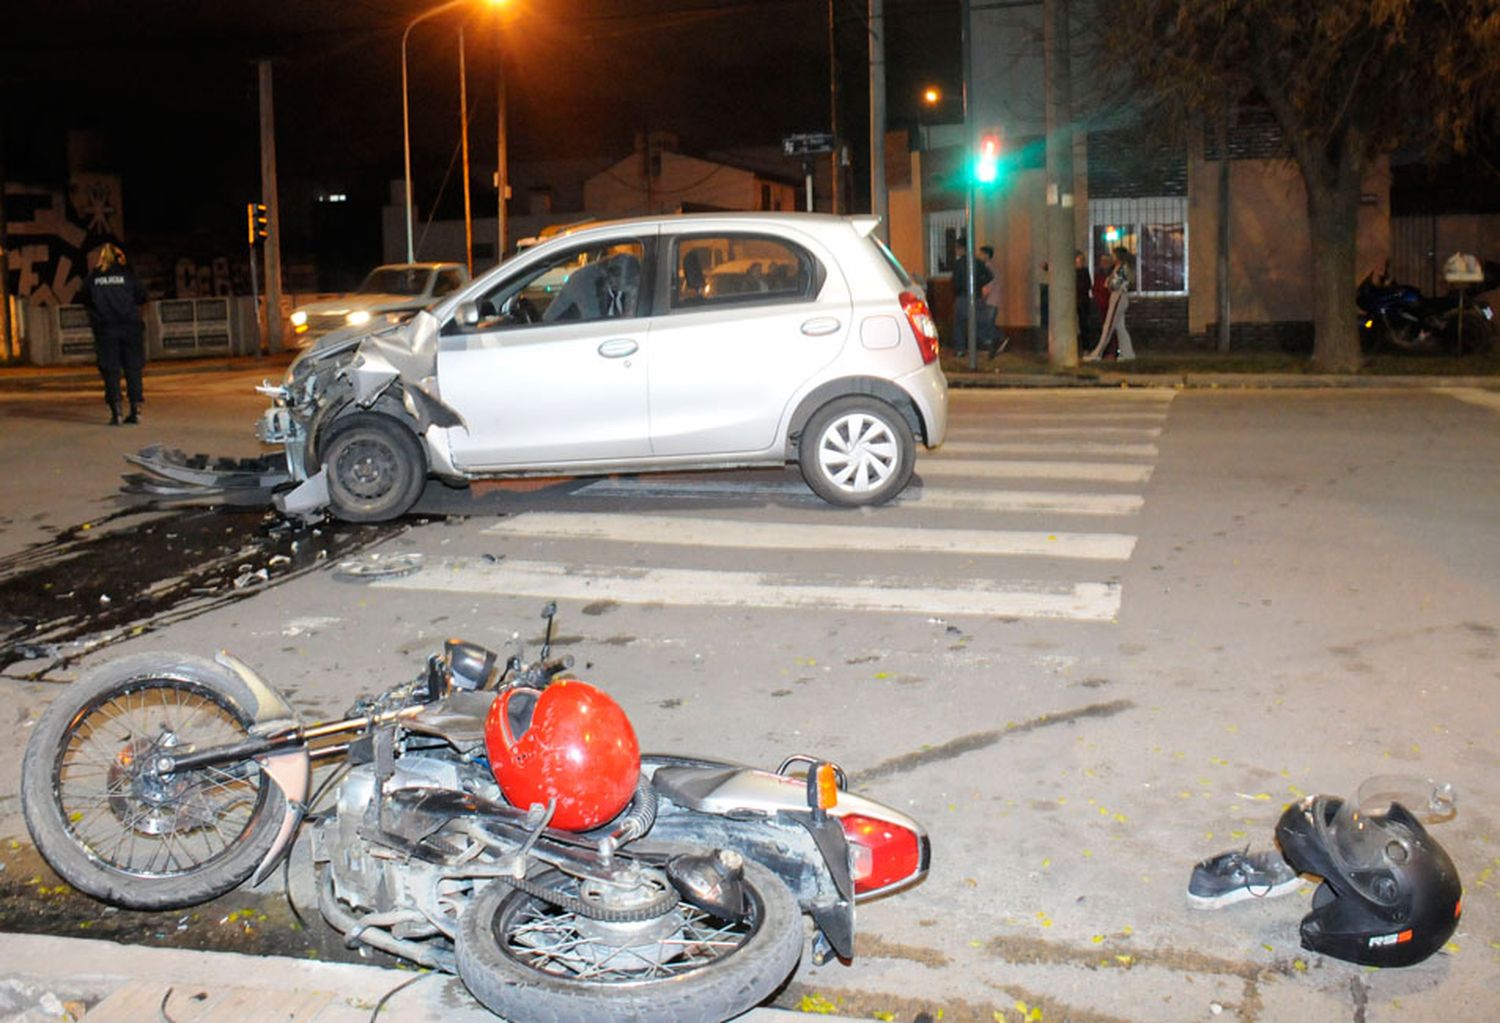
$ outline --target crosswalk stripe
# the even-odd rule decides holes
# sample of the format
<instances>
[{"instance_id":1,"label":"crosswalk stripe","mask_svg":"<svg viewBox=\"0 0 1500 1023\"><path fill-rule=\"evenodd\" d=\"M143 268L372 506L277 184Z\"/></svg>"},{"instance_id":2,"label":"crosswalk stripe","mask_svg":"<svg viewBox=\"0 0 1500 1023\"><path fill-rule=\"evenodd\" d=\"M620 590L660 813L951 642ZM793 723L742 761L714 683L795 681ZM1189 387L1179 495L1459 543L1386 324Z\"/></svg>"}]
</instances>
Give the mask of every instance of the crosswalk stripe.
<instances>
[{"instance_id":1,"label":"crosswalk stripe","mask_svg":"<svg viewBox=\"0 0 1500 1023\"><path fill-rule=\"evenodd\" d=\"M1154 444L1052 441L1039 442L1011 441L996 441L982 442L948 440L934 453L941 455L957 454L970 455L994 454L1063 456L1074 455L1117 455L1127 457L1157 457L1160 449Z\"/></svg>"},{"instance_id":2,"label":"crosswalk stripe","mask_svg":"<svg viewBox=\"0 0 1500 1023\"><path fill-rule=\"evenodd\" d=\"M1039 512L1059 514L1110 516L1136 514L1144 504L1143 496L1134 494L1088 493L938 488L910 486L891 502L897 506L936 510L961 510L1003 512ZM575 490L573 496L620 498L633 497L670 498L736 498L746 500L789 500L823 503L803 483L788 481L767 482L695 478L624 477L604 479Z\"/></svg>"},{"instance_id":3,"label":"crosswalk stripe","mask_svg":"<svg viewBox=\"0 0 1500 1023\"><path fill-rule=\"evenodd\" d=\"M587 566L545 562L509 561L489 562L479 558L445 558L430 562L419 573L372 583L378 588L487 594L628 603L729 607L806 608L925 614L945 617L990 616L1108 621L1118 614L1121 593L1118 583L1047 583L969 579L940 588L913 588L905 578L864 578L837 584L808 583L805 578L772 573Z\"/></svg>"},{"instance_id":4,"label":"crosswalk stripe","mask_svg":"<svg viewBox=\"0 0 1500 1023\"><path fill-rule=\"evenodd\" d=\"M1128 534L953 529L759 522L710 518L604 513L530 512L500 520L483 530L485 535L754 549L852 551L890 553L950 553L979 556L1037 556L1053 558L1124 561L1130 558L1137 538Z\"/></svg>"},{"instance_id":5,"label":"crosswalk stripe","mask_svg":"<svg viewBox=\"0 0 1500 1023\"><path fill-rule=\"evenodd\" d=\"M1168 411L1165 407L1158 410L1121 412L1082 411L1070 409L1051 411L1003 408L995 408L982 411L966 409L963 418L966 423L977 421L987 423L1002 422L1019 424L1016 429L1025 431L1033 424L1046 424L1052 421L1114 423L1162 423L1166 421Z\"/></svg>"},{"instance_id":6,"label":"crosswalk stripe","mask_svg":"<svg viewBox=\"0 0 1500 1023\"><path fill-rule=\"evenodd\" d=\"M1139 427L1105 426L1081 424L1062 426L1029 426L1015 432L1030 437L1065 436L1079 434L1104 437L1117 437L1143 440L1159 437L1162 431L1161 427ZM948 436L969 438L993 436L997 427L989 426L968 426L949 429Z\"/></svg>"},{"instance_id":7,"label":"crosswalk stripe","mask_svg":"<svg viewBox=\"0 0 1500 1023\"><path fill-rule=\"evenodd\" d=\"M1068 462L959 459L937 457L924 459L920 466L924 479L936 476L985 478L1072 480L1143 484L1148 482L1153 471L1151 466L1127 463Z\"/></svg>"},{"instance_id":8,"label":"crosswalk stripe","mask_svg":"<svg viewBox=\"0 0 1500 1023\"><path fill-rule=\"evenodd\" d=\"M1034 388L994 389L984 388L954 388L950 390L950 401L979 403L988 402L1011 404L1029 402L1054 406L1062 399L1071 399L1070 404L1168 404L1175 399L1177 392L1169 388L1076 388L1038 387Z\"/></svg>"}]
</instances>

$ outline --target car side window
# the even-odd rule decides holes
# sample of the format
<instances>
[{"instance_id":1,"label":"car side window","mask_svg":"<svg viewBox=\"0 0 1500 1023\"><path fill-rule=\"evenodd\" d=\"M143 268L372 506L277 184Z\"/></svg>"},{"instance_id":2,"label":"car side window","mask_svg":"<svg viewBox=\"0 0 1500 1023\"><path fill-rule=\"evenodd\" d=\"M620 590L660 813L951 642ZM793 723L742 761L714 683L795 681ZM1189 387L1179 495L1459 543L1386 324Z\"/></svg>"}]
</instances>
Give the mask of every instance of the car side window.
<instances>
[{"instance_id":1,"label":"car side window","mask_svg":"<svg viewBox=\"0 0 1500 1023\"><path fill-rule=\"evenodd\" d=\"M477 322L447 327L444 332L477 332L521 328L530 325L632 318L645 313L642 297L645 246L637 239L619 239L566 249L530 267L521 275L506 277L476 299Z\"/></svg>"},{"instance_id":2,"label":"car side window","mask_svg":"<svg viewBox=\"0 0 1500 1023\"><path fill-rule=\"evenodd\" d=\"M459 289L465 281L457 269L445 269L439 271L434 286L433 297L441 297Z\"/></svg>"},{"instance_id":3,"label":"car side window","mask_svg":"<svg viewBox=\"0 0 1500 1023\"><path fill-rule=\"evenodd\" d=\"M821 286L824 275L821 264L804 248L783 238L764 235L728 233L677 238L671 250L675 273L670 305L674 311L751 304L794 302L813 299Z\"/></svg>"}]
</instances>

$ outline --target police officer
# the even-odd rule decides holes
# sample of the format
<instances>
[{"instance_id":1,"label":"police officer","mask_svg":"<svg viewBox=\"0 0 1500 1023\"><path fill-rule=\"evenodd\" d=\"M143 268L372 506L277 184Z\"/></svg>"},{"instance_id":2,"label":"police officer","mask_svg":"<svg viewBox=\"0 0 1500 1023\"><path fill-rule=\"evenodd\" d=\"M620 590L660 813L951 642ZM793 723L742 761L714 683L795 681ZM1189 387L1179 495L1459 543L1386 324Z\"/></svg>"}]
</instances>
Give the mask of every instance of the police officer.
<instances>
[{"instance_id":1,"label":"police officer","mask_svg":"<svg viewBox=\"0 0 1500 1023\"><path fill-rule=\"evenodd\" d=\"M104 382L105 396L111 412L110 425L120 425L120 378L123 369L130 411L123 421L129 424L139 423L139 407L143 402L142 377L145 355L141 308L147 299L146 287L127 265L124 253L115 245L107 243L100 249L95 265L83 282L82 299L88 310L94 336L97 364Z\"/></svg>"}]
</instances>

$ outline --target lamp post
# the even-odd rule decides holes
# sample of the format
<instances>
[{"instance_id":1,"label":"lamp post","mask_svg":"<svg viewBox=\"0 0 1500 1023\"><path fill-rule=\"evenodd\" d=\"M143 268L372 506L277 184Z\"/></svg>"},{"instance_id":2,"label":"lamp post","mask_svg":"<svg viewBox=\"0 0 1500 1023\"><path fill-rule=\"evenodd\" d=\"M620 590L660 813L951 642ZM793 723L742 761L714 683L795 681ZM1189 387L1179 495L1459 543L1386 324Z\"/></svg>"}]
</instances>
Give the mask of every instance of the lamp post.
<instances>
[{"instance_id":1,"label":"lamp post","mask_svg":"<svg viewBox=\"0 0 1500 1023\"><path fill-rule=\"evenodd\" d=\"M402 35L401 48L404 174L405 196L405 214L407 253L407 262L414 262L413 199L409 112L409 91L407 49L409 36L413 28L421 22L459 6L473 2L471 0L449 0L418 15L408 23ZM498 6L506 0L486 0L489 6Z\"/></svg>"}]
</instances>

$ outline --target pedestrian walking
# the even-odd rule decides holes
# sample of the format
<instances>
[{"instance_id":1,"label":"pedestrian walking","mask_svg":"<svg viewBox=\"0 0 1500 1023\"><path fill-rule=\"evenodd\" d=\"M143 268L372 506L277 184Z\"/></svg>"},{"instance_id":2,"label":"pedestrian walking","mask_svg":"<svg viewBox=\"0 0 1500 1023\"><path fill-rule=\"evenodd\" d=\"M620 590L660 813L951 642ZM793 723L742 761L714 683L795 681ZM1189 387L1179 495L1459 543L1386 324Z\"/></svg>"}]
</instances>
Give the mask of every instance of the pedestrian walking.
<instances>
[{"instance_id":1,"label":"pedestrian walking","mask_svg":"<svg viewBox=\"0 0 1500 1023\"><path fill-rule=\"evenodd\" d=\"M1077 334L1080 339L1092 335L1093 282L1088 268L1085 254L1081 251L1075 251L1075 297L1077 316Z\"/></svg>"},{"instance_id":2,"label":"pedestrian walking","mask_svg":"<svg viewBox=\"0 0 1500 1023\"><path fill-rule=\"evenodd\" d=\"M99 251L95 265L83 281L82 298L88 312L93 333L97 364L104 383L105 397L111 413L110 425L121 425L121 376L123 372L130 409L123 421L129 424L138 423L143 397L142 374L145 361L143 325L141 309L148 297L140 278L127 266L125 254L119 247L107 242Z\"/></svg>"},{"instance_id":3,"label":"pedestrian walking","mask_svg":"<svg viewBox=\"0 0 1500 1023\"><path fill-rule=\"evenodd\" d=\"M982 246L976 253L974 272L976 325L975 323L976 348L987 347L993 343L995 309L984 304L985 288L994 280L987 258L993 255L992 246ZM967 355L967 276L966 239L961 235L956 241L958 254L953 264L952 277L955 302L955 348L958 355Z\"/></svg>"},{"instance_id":4,"label":"pedestrian walking","mask_svg":"<svg viewBox=\"0 0 1500 1023\"><path fill-rule=\"evenodd\" d=\"M1125 321L1129 300L1129 289L1132 282L1131 255L1125 247L1116 247L1114 251L1114 265L1107 279L1109 300L1098 345L1084 357L1084 361L1098 361L1103 357L1116 358L1120 361L1130 361L1136 357ZM1117 341L1118 348L1113 347Z\"/></svg>"}]
</instances>

